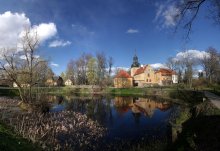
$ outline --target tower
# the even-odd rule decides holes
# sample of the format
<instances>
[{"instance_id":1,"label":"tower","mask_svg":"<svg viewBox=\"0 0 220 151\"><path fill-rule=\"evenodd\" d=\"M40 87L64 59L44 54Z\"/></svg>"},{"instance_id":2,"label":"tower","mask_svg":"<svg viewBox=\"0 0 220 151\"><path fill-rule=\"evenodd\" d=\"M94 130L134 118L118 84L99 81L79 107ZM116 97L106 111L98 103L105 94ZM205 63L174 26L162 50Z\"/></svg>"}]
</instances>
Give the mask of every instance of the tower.
<instances>
[{"instance_id":1,"label":"tower","mask_svg":"<svg viewBox=\"0 0 220 151\"><path fill-rule=\"evenodd\" d=\"M131 66L131 76L133 77L136 71L140 66L140 63L138 62L138 58L136 54L136 52L133 58L133 62Z\"/></svg>"}]
</instances>

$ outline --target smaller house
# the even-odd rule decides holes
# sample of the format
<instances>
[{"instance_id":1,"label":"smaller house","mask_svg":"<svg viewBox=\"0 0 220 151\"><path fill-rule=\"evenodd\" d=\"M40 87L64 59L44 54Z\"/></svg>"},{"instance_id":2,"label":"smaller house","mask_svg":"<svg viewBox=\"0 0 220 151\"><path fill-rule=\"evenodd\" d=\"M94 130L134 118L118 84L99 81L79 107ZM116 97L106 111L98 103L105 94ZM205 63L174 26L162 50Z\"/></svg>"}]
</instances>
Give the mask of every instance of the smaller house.
<instances>
[{"instance_id":1,"label":"smaller house","mask_svg":"<svg viewBox=\"0 0 220 151\"><path fill-rule=\"evenodd\" d=\"M155 72L156 76L156 80L157 80L159 85L169 85L174 83L178 83L178 77L175 71L169 69L161 68L159 70Z\"/></svg>"},{"instance_id":2,"label":"smaller house","mask_svg":"<svg viewBox=\"0 0 220 151\"><path fill-rule=\"evenodd\" d=\"M67 86L73 85L73 84L72 80L68 79L67 79L64 84Z\"/></svg>"},{"instance_id":3,"label":"smaller house","mask_svg":"<svg viewBox=\"0 0 220 151\"><path fill-rule=\"evenodd\" d=\"M122 70L121 69L115 77L114 80L114 87L117 88L128 88L133 86L133 79L126 71Z\"/></svg>"},{"instance_id":4,"label":"smaller house","mask_svg":"<svg viewBox=\"0 0 220 151\"><path fill-rule=\"evenodd\" d=\"M15 88L19 87L18 86L14 81L13 86Z\"/></svg>"},{"instance_id":5,"label":"smaller house","mask_svg":"<svg viewBox=\"0 0 220 151\"><path fill-rule=\"evenodd\" d=\"M56 84L55 80L53 79L55 78L49 78L51 79L47 79L45 85L48 86L55 86Z\"/></svg>"},{"instance_id":6,"label":"smaller house","mask_svg":"<svg viewBox=\"0 0 220 151\"><path fill-rule=\"evenodd\" d=\"M51 86L62 86L63 84L63 80L60 76L56 77L58 76L55 76L49 79L47 79L45 84L47 84L45 85L50 87Z\"/></svg>"},{"instance_id":7,"label":"smaller house","mask_svg":"<svg viewBox=\"0 0 220 151\"><path fill-rule=\"evenodd\" d=\"M21 84L21 87L30 87L30 84ZM14 81L13 86L15 88L19 87L18 86Z\"/></svg>"}]
</instances>

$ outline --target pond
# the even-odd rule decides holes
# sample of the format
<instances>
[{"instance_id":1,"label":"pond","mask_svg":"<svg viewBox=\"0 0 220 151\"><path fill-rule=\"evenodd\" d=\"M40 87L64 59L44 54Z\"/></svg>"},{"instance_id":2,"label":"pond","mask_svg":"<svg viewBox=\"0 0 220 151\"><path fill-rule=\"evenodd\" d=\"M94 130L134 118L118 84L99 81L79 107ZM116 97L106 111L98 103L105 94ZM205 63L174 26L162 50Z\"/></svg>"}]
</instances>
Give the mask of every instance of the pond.
<instances>
[{"instance_id":1,"label":"pond","mask_svg":"<svg viewBox=\"0 0 220 151\"><path fill-rule=\"evenodd\" d=\"M171 129L169 125L169 121L172 117L178 106L168 101L147 97L149 98L127 97L87 97L65 96L47 96L51 103L51 107L50 112L59 112L65 110L69 110L82 113L87 115L88 117L97 122L106 128L108 132L105 138L106 142L111 143L118 142L119 140L128 143L136 143L145 140L149 143L149 141L153 139L160 140L158 139L166 140L166 142L172 142Z\"/></svg>"}]
</instances>

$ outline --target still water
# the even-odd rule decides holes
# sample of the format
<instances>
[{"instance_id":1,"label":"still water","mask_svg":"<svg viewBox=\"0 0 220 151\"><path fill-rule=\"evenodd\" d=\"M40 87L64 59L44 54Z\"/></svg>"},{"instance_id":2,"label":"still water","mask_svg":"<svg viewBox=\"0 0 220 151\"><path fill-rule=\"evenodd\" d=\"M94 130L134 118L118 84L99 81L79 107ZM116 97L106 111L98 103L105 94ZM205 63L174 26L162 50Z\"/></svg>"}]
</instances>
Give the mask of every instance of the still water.
<instances>
[{"instance_id":1,"label":"still water","mask_svg":"<svg viewBox=\"0 0 220 151\"><path fill-rule=\"evenodd\" d=\"M71 110L85 114L90 118L96 121L100 124L107 128L108 132L106 139L110 141L116 139L127 140L131 141L145 138L156 137L162 137L168 139L170 138L170 134L169 121L176 107L177 106L170 102L153 98L146 98L124 97L87 97L65 96L50 96L49 99L52 103L51 112L58 112L64 110Z\"/></svg>"}]
</instances>

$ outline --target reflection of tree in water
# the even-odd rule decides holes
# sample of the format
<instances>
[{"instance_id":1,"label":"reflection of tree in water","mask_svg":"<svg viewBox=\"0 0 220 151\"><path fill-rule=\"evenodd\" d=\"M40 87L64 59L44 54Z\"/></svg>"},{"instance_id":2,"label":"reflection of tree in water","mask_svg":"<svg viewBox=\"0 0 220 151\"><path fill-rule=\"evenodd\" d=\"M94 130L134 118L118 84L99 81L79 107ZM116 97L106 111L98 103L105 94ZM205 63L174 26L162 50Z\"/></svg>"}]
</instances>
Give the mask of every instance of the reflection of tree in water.
<instances>
[{"instance_id":1,"label":"reflection of tree in water","mask_svg":"<svg viewBox=\"0 0 220 151\"><path fill-rule=\"evenodd\" d=\"M110 106L108 104L109 101L104 101L101 99L90 99L92 98L87 99L83 99L77 98L78 99L74 99L70 101L69 102L67 108L69 110L74 110L74 111L82 113L87 114L88 117L94 120L96 120L102 124L104 124L106 119L108 119L105 117L109 114L110 114L109 108Z\"/></svg>"},{"instance_id":2,"label":"reflection of tree in water","mask_svg":"<svg viewBox=\"0 0 220 151\"><path fill-rule=\"evenodd\" d=\"M68 101L69 102L66 108L68 110L74 111L82 113L85 113L87 110L87 105L90 100L88 99L77 99L79 98L75 99L75 98Z\"/></svg>"},{"instance_id":3,"label":"reflection of tree in water","mask_svg":"<svg viewBox=\"0 0 220 151\"><path fill-rule=\"evenodd\" d=\"M87 115L91 118L98 121L99 122L101 123L99 124L105 124L108 119L111 121L109 122L113 122L113 119L111 105L111 99L108 99L110 98L104 100L102 99L104 98L100 99L91 100L88 105L87 110Z\"/></svg>"},{"instance_id":4,"label":"reflection of tree in water","mask_svg":"<svg viewBox=\"0 0 220 151\"><path fill-rule=\"evenodd\" d=\"M111 104L111 98L108 98L107 96L106 101L106 112L110 123L113 124L113 118Z\"/></svg>"},{"instance_id":5,"label":"reflection of tree in water","mask_svg":"<svg viewBox=\"0 0 220 151\"><path fill-rule=\"evenodd\" d=\"M102 100L100 99L93 99L95 100L90 100L87 107L87 116L91 118L100 122L101 123L103 123L105 116L105 106Z\"/></svg>"}]
</instances>

